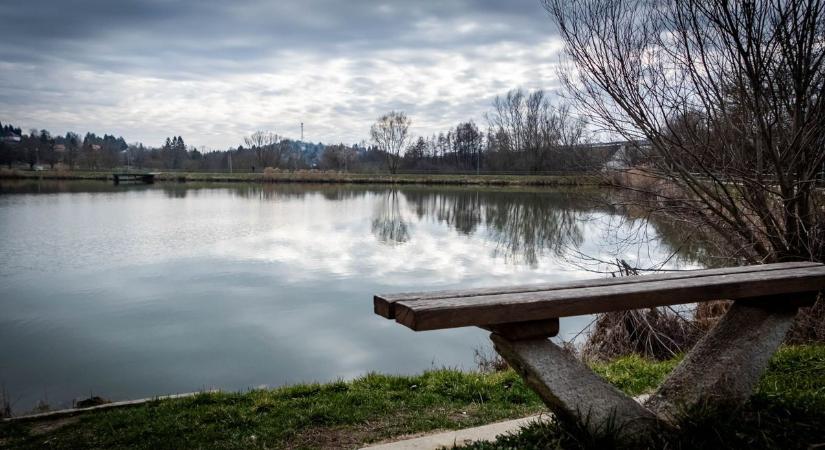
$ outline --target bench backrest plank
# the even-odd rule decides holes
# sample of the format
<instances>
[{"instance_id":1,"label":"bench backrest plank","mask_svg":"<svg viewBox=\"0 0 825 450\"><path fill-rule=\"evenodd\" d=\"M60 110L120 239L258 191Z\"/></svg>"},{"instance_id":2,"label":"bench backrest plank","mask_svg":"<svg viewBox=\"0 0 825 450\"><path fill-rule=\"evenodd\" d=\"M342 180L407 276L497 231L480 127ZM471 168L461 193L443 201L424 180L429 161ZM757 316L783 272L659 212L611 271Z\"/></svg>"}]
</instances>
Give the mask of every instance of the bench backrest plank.
<instances>
[{"instance_id":1,"label":"bench backrest plank","mask_svg":"<svg viewBox=\"0 0 825 450\"><path fill-rule=\"evenodd\" d=\"M687 303L720 299L738 299L772 295L819 291L825 288L825 265L814 263L781 263L776 264L672 273L614 279L586 280L563 283L514 287L503 289L491 288L389 296L376 296L374 305L377 314L393 319L415 330L426 330L518 322Z\"/></svg>"}]
</instances>

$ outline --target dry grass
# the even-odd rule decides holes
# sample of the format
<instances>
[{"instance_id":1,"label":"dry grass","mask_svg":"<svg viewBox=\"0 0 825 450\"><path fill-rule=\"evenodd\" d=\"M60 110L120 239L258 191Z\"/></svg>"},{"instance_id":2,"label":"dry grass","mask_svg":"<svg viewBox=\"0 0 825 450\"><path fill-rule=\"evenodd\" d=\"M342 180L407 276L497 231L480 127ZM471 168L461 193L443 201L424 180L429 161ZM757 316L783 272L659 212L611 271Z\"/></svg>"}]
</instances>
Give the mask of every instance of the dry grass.
<instances>
[{"instance_id":1,"label":"dry grass","mask_svg":"<svg viewBox=\"0 0 825 450\"><path fill-rule=\"evenodd\" d=\"M656 192L663 182L660 178L653 176L642 168L634 168L636 167L625 170L619 170L608 172L609 182L614 186L630 188L644 192Z\"/></svg>"},{"instance_id":2,"label":"dry grass","mask_svg":"<svg viewBox=\"0 0 825 450\"><path fill-rule=\"evenodd\" d=\"M688 318L667 308L658 308L607 313L598 316L581 351L582 358L587 361L610 361L620 357L635 354L660 361L669 359L692 348L700 338L710 330L728 310L732 302L728 301L714 301L699 303ZM811 307L800 309L795 323L786 337L785 344L790 345L812 344L825 342L825 302L819 300Z\"/></svg>"},{"instance_id":3,"label":"dry grass","mask_svg":"<svg viewBox=\"0 0 825 450\"><path fill-rule=\"evenodd\" d=\"M664 308L650 308L646 309L605 313L598 316L581 350L581 357L587 361L610 361L623 356L634 354L660 361L671 358L690 349L701 336L702 332L690 321L670 309Z\"/></svg>"},{"instance_id":4,"label":"dry grass","mask_svg":"<svg viewBox=\"0 0 825 450\"><path fill-rule=\"evenodd\" d=\"M712 328L728 310L732 302L728 301L713 301L709 302L700 302L695 309L692 322L703 334Z\"/></svg>"},{"instance_id":5,"label":"dry grass","mask_svg":"<svg viewBox=\"0 0 825 450\"><path fill-rule=\"evenodd\" d=\"M254 182L281 183L344 183L367 184L416 184L494 186L607 186L606 180L597 175L582 174L560 175L526 175L488 174L478 175L456 174L402 174L392 175L381 173L365 173L311 170L298 170L294 171L273 169L270 173L258 173L158 172L154 180L161 182ZM0 169L0 179L44 179L111 180L111 170L91 171L76 171L64 172L47 170L43 171L29 171ZM157 172L157 169L141 169Z\"/></svg>"},{"instance_id":6,"label":"dry grass","mask_svg":"<svg viewBox=\"0 0 825 450\"><path fill-rule=\"evenodd\" d=\"M16 178L20 176L20 172L16 169L10 169L6 167L2 167L1 169L0 167L0 178Z\"/></svg>"},{"instance_id":7,"label":"dry grass","mask_svg":"<svg viewBox=\"0 0 825 450\"><path fill-rule=\"evenodd\" d=\"M791 329L786 337L786 344L796 345L800 344L825 343L825 302L821 296L812 307L805 308L801 308L798 314L794 325Z\"/></svg>"},{"instance_id":8,"label":"dry grass","mask_svg":"<svg viewBox=\"0 0 825 450\"><path fill-rule=\"evenodd\" d=\"M7 418L12 416L11 405L9 397L7 391L3 385L0 389L0 419Z\"/></svg>"},{"instance_id":9,"label":"dry grass","mask_svg":"<svg viewBox=\"0 0 825 450\"><path fill-rule=\"evenodd\" d=\"M270 181L274 179L279 170L272 167L267 167L263 170L262 177L265 181L266 180Z\"/></svg>"},{"instance_id":10,"label":"dry grass","mask_svg":"<svg viewBox=\"0 0 825 450\"><path fill-rule=\"evenodd\" d=\"M509 369L509 364L498 353L491 349L482 349L476 348L474 351L474 357L478 370L483 373L503 372Z\"/></svg>"}]
</instances>

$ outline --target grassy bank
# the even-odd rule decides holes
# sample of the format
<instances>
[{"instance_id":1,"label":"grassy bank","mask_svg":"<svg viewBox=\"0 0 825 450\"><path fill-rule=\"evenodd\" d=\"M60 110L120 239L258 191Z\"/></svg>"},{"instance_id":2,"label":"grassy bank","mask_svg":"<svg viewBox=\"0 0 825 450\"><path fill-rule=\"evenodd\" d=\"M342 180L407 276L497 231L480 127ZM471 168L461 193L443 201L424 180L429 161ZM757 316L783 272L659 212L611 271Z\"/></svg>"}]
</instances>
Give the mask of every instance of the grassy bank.
<instances>
[{"instance_id":1,"label":"grassy bank","mask_svg":"<svg viewBox=\"0 0 825 450\"><path fill-rule=\"evenodd\" d=\"M243 182L266 183L342 183L365 184L422 184L445 185L486 185L509 186L586 186L599 185L603 183L601 177L589 175L487 175L447 174L367 174L336 172L297 170L299 171L272 171L265 173L235 173L157 172L156 181L181 182ZM111 180L113 172L76 171L28 171L0 169L0 178L11 179L91 180Z\"/></svg>"},{"instance_id":2,"label":"grassy bank","mask_svg":"<svg viewBox=\"0 0 825 450\"><path fill-rule=\"evenodd\" d=\"M516 434L501 437L493 442L480 442L462 448L474 450L578 448L594 448L743 449L804 449L825 448L825 345L786 347L775 355L749 402L741 406L703 405L682 412L675 429L663 430L648 436L633 436L630 440L618 441L616 430L606 429L599 433L585 432L579 424L558 422L533 424ZM628 392L639 392L647 384L658 378L667 365L656 367L639 360L625 358L601 369L613 383Z\"/></svg>"},{"instance_id":3,"label":"grassy bank","mask_svg":"<svg viewBox=\"0 0 825 450\"><path fill-rule=\"evenodd\" d=\"M369 442L440 429L462 428L545 411L539 400L512 371L486 374L438 370L415 376L369 375L350 382L295 386L242 393L206 393L187 399L157 401L135 407L102 411L57 420L0 424L0 447L15 448L353 448ZM743 411L725 411L723 416L707 411L696 412L686 424L690 439L675 436L676 447L725 445L735 447L764 448L782 441L786 448L805 447L825 441L825 346L788 347L776 354L751 403ZM597 372L625 392L634 395L651 391L675 365L677 361L651 362L634 356L596 367ZM610 436L588 436L572 425L534 426L522 434L492 443L477 444L476 448L552 448L559 445L572 448L610 443Z\"/></svg>"}]
</instances>

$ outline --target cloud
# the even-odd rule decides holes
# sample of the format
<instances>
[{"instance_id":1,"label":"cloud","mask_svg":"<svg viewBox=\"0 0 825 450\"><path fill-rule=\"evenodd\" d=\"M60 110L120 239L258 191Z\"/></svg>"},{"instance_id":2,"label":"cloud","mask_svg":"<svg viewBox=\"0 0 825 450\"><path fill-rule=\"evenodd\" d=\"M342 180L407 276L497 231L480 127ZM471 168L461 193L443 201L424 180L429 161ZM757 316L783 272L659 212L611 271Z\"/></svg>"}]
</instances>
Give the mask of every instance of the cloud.
<instances>
[{"instance_id":1,"label":"cloud","mask_svg":"<svg viewBox=\"0 0 825 450\"><path fill-rule=\"evenodd\" d=\"M415 134L430 134L470 119L481 123L492 98L514 86L553 89L557 86L555 68L561 50L551 22L537 0L503 2L458 0L451 2L236 1L86 0L33 0L0 9L0 121L53 130L123 134L127 140L157 145L168 135L183 135L188 143L218 148L240 144L243 136L259 128L297 137L303 121L309 141L354 142L366 138L369 126L379 115L391 109L403 109L412 117Z\"/></svg>"}]
</instances>

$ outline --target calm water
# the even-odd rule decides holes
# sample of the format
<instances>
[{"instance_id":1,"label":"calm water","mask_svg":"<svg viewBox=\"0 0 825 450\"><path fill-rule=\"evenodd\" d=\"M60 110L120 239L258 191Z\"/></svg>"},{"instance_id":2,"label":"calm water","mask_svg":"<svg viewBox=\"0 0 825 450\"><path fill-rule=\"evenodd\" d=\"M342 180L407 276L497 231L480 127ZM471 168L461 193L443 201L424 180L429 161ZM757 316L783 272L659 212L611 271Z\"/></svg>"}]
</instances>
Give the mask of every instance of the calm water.
<instances>
[{"instance_id":1,"label":"calm water","mask_svg":"<svg viewBox=\"0 0 825 450\"><path fill-rule=\"evenodd\" d=\"M485 332L473 328L417 333L372 314L373 293L541 282L598 276L581 269L577 252L606 259L619 256L640 262L662 259L673 251L666 235L651 224L646 230L650 245L621 247L613 235L616 229L628 232L636 223L603 204L607 193L574 191L411 187L407 188L291 185L267 186L240 185L195 187L182 185L114 187L104 183L0 183L0 382L13 398L15 411L26 411L42 399L54 406L67 406L74 399L95 395L123 399L213 388L239 390L261 386L356 377L368 372L415 373L434 367L474 368L474 349L489 348ZM570 337L588 323L590 318L562 319L562 335Z\"/></svg>"}]
</instances>

